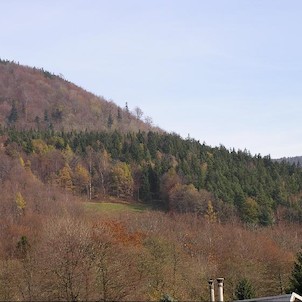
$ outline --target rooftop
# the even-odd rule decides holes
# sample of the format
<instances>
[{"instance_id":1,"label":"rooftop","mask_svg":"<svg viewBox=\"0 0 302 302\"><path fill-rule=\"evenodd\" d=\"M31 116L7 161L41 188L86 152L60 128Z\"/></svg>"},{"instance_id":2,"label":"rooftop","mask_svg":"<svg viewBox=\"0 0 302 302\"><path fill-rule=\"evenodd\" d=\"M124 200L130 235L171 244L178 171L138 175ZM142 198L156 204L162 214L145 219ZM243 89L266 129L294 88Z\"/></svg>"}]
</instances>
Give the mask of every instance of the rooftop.
<instances>
[{"instance_id":1,"label":"rooftop","mask_svg":"<svg viewBox=\"0 0 302 302\"><path fill-rule=\"evenodd\" d=\"M302 301L302 296L299 295L293 292L292 294L281 295L275 296L265 297L248 299L242 300L238 300L237 302L276 302L289 302Z\"/></svg>"}]
</instances>

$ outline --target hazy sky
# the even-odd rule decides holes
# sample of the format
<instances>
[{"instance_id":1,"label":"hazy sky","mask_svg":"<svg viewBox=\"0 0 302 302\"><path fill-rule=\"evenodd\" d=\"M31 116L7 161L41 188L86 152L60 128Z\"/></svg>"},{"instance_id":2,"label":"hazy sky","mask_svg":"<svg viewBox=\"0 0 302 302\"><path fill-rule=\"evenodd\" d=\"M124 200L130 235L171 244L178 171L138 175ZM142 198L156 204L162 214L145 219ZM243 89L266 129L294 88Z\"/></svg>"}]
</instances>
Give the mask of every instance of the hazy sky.
<instances>
[{"instance_id":1,"label":"hazy sky","mask_svg":"<svg viewBox=\"0 0 302 302\"><path fill-rule=\"evenodd\" d=\"M41 67L56 74L62 74L70 81L96 94L112 100L123 108L127 102L130 109L139 106L147 116L151 116L155 124L168 131L177 133L185 137L190 136L212 146L223 145L228 148L247 149L253 154L269 155L275 157L302 155L302 0L294 0L105 0L0 0L1 7L0 30L0 58L13 60L29 66Z\"/></svg>"}]
</instances>

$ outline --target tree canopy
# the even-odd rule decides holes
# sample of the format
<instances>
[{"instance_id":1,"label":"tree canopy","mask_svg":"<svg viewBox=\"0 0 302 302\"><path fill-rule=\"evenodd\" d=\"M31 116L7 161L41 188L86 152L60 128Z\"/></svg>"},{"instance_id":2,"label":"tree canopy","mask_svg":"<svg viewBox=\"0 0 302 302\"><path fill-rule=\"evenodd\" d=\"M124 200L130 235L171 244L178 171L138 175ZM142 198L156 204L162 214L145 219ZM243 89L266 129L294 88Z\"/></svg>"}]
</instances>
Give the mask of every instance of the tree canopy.
<instances>
[{"instance_id":1,"label":"tree canopy","mask_svg":"<svg viewBox=\"0 0 302 302\"><path fill-rule=\"evenodd\" d=\"M192 139L183 139L175 134L151 132L123 133L117 131L107 132L86 131L82 132L59 132L51 130L26 130L19 131L14 128L2 128L0 134L6 138L6 148L10 155L14 152L28 159L31 163L33 172L44 181L55 181L65 188L83 194L97 195L105 193L124 198L132 198L154 203L169 211L184 212L194 212L205 215L209 200L219 220L225 220L230 214L239 216L242 221L251 224L272 225L279 219L284 219L301 222L301 215L302 170L297 166L274 161L269 157L253 156L246 151L228 150L222 146L213 148ZM46 161L56 161L54 166L46 165Z\"/></svg>"}]
</instances>

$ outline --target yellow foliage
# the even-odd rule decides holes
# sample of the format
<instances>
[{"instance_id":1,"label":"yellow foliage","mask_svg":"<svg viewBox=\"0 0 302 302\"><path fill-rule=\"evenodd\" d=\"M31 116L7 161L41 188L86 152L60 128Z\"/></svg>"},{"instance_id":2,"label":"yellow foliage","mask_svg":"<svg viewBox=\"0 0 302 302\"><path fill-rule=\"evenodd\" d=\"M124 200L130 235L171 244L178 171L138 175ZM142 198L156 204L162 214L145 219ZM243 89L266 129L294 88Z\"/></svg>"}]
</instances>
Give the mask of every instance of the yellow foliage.
<instances>
[{"instance_id":1,"label":"yellow foliage","mask_svg":"<svg viewBox=\"0 0 302 302\"><path fill-rule=\"evenodd\" d=\"M90 181L90 175L87 169L79 163L76 166L73 179L74 179L74 184L77 190L81 193L86 190L87 190L87 186L89 185Z\"/></svg>"},{"instance_id":2,"label":"yellow foliage","mask_svg":"<svg viewBox=\"0 0 302 302\"><path fill-rule=\"evenodd\" d=\"M209 223L213 223L217 222L217 214L214 210L211 200L209 200L208 203L206 212L204 216Z\"/></svg>"},{"instance_id":3,"label":"yellow foliage","mask_svg":"<svg viewBox=\"0 0 302 302\"><path fill-rule=\"evenodd\" d=\"M206 173L208 168L208 164L205 162L201 164L201 171L204 173Z\"/></svg>"},{"instance_id":4,"label":"yellow foliage","mask_svg":"<svg viewBox=\"0 0 302 302\"><path fill-rule=\"evenodd\" d=\"M74 154L72 150L68 144L65 149L64 149L62 153L65 160L65 161L70 162L74 156Z\"/></svg>"},{"instance_id":5,"label":"yellow foliage","mask_svg":"<svg viewBox=\"0 0 302 302\"><path fill-rule=\"evenodd\" d=\"M129 165L125 163L119 162L113 168L111 172L111 194L112 194L119 197L131 197L133 193L133 187L134 183L133 178L131 173L131 169Z\"/></svg>"},{"instance_id":6,"label":"yellow foliage","mask_svg":"<svg viewBox=\"0 0 302 302\"><path fill-rule=\"evenodd\" d=\"M73 188L72 177L71 178L72 172L68 164L64 164L66 165L59 171L59 177L58 179L60 186L66 189L71 190Z\"/></svg>"},{"instance_id":7,"label":"yellow foliage","mask_svg":"<svg viewBox=\"0 0 302 302\"><path fill-rule=\"evenodd\" d=\"M24 211L24 210L26 206L26 204L25 200L20 192L17 192L15 199L15 201L19 210Z\"/></svg>"},{"instance_id":8,"label":"yellow foliage","mask_svg":"<svg viewBox=\"0 0 302 302\"><path fill-rule=\"evenodd\" d=\"M49 146L41 139L33 139L32 142L34 152L36 152L38 154L44 154L48 152L54 148L50 146Z\"/></svg>"},{"instance_id":9,"label":"yellow foliage","mask_svg":"<svg viewBox=\"0 0 302 302\"><path fill-rule=\"evenodd\" d=\"M82 183L86 185L89 183L90 176L88 170L80 164L77 164L76 168L75 169L75 173L77 177L78 177L81 182Z\"/></svg>"},{"instance_id":10,"label":"yellow foliage","mask_svg":"<svg viewBox=\"0 0 302 302\"><path fill-rule=\"evenodd\" d=\"M254 223L258 223L259 210L259 206L256 200L250 197L246 198L246 199L242 208L243 215L243 219L245 222Z\"/></svg>"},{"instance_id":11,"label":"yellow foliage","mask_svg":"<svg viewBox=\"0 0 302 302\"><path fill-rule=\"evenodd\" d=\"M19 161L22 167L25 167L25 164L23 159L20 155L19 157Z\"/></svg>"},{"instance_id":12,"label":"yellow foliage","mask_svg":"<svg viewBox=\"0 0 302 302\"><path fill-rule=\"evenodd\" d=\"M30 160L26 160L26 163L24 160L20 155L19 157L19 161L22 167L26 169L24 170L31 171L31 164Z\"/></svg>"},{"instance_id":13,"label":"yellow foliage","mask_svg":"<svg viewBox=\"0 0 302 302\"><path fill-rule=\"evenodd\" d=\"M30 160L27 160L25 164L25 169L29 171L31 171L31 164Z\"/></svg>"},{"instance_id":14,"label":"yellow foliage","mask_svg":"<svg viewBox=\"0 0 302 302\"><path fill-rule=\"evenodd\" d=\"M213 157L213 153L209 152L207 152L208 157L212 158Z\"/></svg>"}]
</instances>

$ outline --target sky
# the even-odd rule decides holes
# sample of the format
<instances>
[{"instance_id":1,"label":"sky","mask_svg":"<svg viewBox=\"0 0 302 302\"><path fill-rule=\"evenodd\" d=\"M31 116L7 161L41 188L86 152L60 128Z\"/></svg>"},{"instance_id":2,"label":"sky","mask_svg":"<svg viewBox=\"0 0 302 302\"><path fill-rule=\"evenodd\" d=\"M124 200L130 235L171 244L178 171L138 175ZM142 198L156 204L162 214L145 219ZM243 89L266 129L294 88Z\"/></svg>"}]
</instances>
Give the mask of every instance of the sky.
<instances>
[{"instance_id":1,"label":"sky","mask_svg":"<svg viewBox=\"0 0 302 302\"><path fill-rule=\"evenodd\" d=\"M141 108L145 116L152 117L154 124L170 132L175 132L185 138L190 137L212 146L224 145L227 149L247 150L252 154L270 155L276 158L302 155L302 38L302 0L100 0L0 0L1 7L0 30L0 58L14 61L27 66L42 68L56 74L61 74L68 80L123 107L128 103L129 109Z\"/></svg>"}]
</instances>

